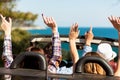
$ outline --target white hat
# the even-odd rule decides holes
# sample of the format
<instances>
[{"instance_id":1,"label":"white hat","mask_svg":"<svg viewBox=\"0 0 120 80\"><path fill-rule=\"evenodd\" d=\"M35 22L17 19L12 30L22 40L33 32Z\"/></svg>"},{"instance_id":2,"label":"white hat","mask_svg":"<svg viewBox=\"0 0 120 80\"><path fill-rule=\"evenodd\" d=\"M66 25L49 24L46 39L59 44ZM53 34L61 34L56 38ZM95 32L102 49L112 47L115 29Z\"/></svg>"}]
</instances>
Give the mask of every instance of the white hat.
<instances>
[{"instance_id":1,"label":"white hat","mask_svg":"<svg viewBox=\"0 0 120 80\"><path fill-rule=\"evenodd\" d=\"M108 61L109 61L115 58L117 55L112 49L111 45L107 43L102 43L98 45L97 52L103 55L104 58Z\"/></svg>"}]
</instances>

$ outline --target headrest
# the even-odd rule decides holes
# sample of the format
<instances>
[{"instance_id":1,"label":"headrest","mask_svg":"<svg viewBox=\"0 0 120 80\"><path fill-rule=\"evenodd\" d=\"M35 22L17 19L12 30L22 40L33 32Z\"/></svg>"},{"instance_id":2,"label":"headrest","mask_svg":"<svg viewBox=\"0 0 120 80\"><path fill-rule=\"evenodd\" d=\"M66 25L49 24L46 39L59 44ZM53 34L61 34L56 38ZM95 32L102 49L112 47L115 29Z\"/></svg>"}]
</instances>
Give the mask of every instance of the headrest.
<instances>
[{"instance_id":1,"label":"headrest","mask_svg":"<svg viewBox=\"0 0 120 80\"><path fill-rule=\"evenodd\" d=\"M41 54L36 52L25 52L21 53L15 58L10 67L12 69L19 68L25 68L36 69L43 70L47 70L47 66L46 57L45 59L44 55ZM21 66L22 66L23 67L21 67Z\"/></svg>"},{"instance_id":2,"label":"headrest","mask_svg":"<svg viewBox=\"0 0 120 80\"><path fill-rule=\"evenodd\" d=\"M108 63L107 62L107 61L102 58L95 56L86 56L81 58L80 58L76 64L75 71L75 73L84 73L84 68L85 64L90 62L97 63L102 66L103 70L104 69L106 73L106 75L111 76L112 75L113 77L114 73L112 69Z\"/></svg>"}]
</instances>

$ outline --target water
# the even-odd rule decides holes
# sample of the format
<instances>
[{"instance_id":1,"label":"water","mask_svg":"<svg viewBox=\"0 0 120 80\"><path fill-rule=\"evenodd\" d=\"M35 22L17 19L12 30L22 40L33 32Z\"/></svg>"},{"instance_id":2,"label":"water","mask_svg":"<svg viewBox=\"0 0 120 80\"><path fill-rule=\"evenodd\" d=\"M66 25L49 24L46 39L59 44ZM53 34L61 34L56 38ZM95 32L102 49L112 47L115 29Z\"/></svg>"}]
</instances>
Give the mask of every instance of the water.
<instances>
[{"instance_id":1,"label":"water","mask_svg":"<svg viewBox=\"0 0 120 80\"><path fill-rule=\"evenodd\" d=\"M93 32L95 36L103 37L117 39L118 38L117 31L113 28L108 28L96 27L98 28L93 28ZM46 35L51 35L52 33L51 34L51 29L49 28L46 29L38 30L33 29L35 30L28 30L29 32L35 35L35 34ZM70 31L69 27L65 27L64 29L64 27L60 27L58 30L61 36L62 35L68 35L69 33L69 29ZM90 29L86 27L86 28L81 27L79 28L80 32L80 35L84 35L87 30L88 30Z\"/></svg>"},{"instance_id":2,"label":"water","mask_svg":"<svg viewBox=\"0 0 120 80\"><path fill-rule=\"evenodd\" d=\"M95 37L103 37L107 38L118 39L118 35L116 29L112 28L113 27L109 28L98 27L94 28L93 27L93 32ZM39 35L38 34L41 35L51 35L52 33L50 28L46 28L48 29L43 30L45 29L41 30L27 30L34 35L37 35L35 34ZM59 27L58 32L59 30L60 35L68 35L70 30L70 28L68 27ZM88 27L82 28L84 27L81 27L79 28L80 32L79 36L81 36L85 34L85 32L89 30L89 28ZM69 43L63 43L62 45L62 49L63 48L69 51ZM98 45L92 45L93 47L93 51L96 51L96 46ZM118 49L114 48L112 49L115 50L118 54ZM80 57L82 54L80 53L82 53L79 49L79 53Z\"/></svg>"}]
</instances>

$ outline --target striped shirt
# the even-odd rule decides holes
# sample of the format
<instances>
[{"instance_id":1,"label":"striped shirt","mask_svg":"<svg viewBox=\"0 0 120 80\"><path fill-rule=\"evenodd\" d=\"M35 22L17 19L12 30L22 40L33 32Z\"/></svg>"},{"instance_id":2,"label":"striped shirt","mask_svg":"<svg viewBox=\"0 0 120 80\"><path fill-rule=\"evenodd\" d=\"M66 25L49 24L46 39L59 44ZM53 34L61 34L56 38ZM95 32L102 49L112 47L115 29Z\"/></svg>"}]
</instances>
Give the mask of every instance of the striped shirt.
<instances>
[{"instance_id":1,"label":"striped shirt","mask_svg":"<svg viewBox=\"0 0 120 80\"><path fill-rule=\"evenodd\" d=\"M49 63L48 64L48 71L52 73L57 73L57 69L59 68L59 65L62 59L61 47L61 43L59 35L59 33L56 33L52 35L52 56L53 54L52 58L51 58Z\"/></svg>"},{"instance_id":2,"label":"striped shirt","mask_svg":"<svg viewBox=\"0 0 120 80\"><path fill-rule=\"evenodd\" d=\"M5 36L4 38L3 51L2 58L4 61L4 66L5 68L9 68L13 60L12 49L11 36Z\"/></svg>"},{"instance_id":3,"label":"striped shirt","mask_svg":"<svg viewBox=\"0 0 120 80\"><path fill-rule=\"evenodd\" d=\"M48 64L48 71L50 71L52 73L56 73L58 68L59 68L59 65L62 59L61 46L61 42L59 37L59 33L55 33L57 34L53 34L52 37L52 58L51 58L49 63ZM4 66L7 68L9 68L13 60L12 49L11 36L5 36L4 39L3 52L2 57L4 61Z\"/></svg>"}]
</instances>

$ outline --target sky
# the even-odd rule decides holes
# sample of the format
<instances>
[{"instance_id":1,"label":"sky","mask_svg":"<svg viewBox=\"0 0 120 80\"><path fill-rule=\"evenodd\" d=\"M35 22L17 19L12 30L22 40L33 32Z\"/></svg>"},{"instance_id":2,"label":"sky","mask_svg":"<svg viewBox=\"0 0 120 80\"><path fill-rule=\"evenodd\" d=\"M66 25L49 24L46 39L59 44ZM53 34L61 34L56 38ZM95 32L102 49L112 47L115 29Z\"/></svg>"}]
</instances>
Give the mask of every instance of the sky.
<instances>
[{"instance_id":1,"label":"sky","mask_svg":"<svg viewBox=\"0 0 120 80\"><path fill-rule=\"evenodd\" d=\"M78 26L87 27L91 26L96 27L112 27L112 25L109 21L107 17L112 16L110 15L116 16L120 16L120 0L19 0L15 3L17 4L15 10L24 11L22 12L27 12L29 11L35 14L37 14L39 15L35 23L38 26L45 26L45 24L44 24L41 16L42 12L45 16L52 17L56 20L58 26L65 26L69 27L70 26L74 23L76 22L80 25Z\"/></svg>"}]
</instances>

